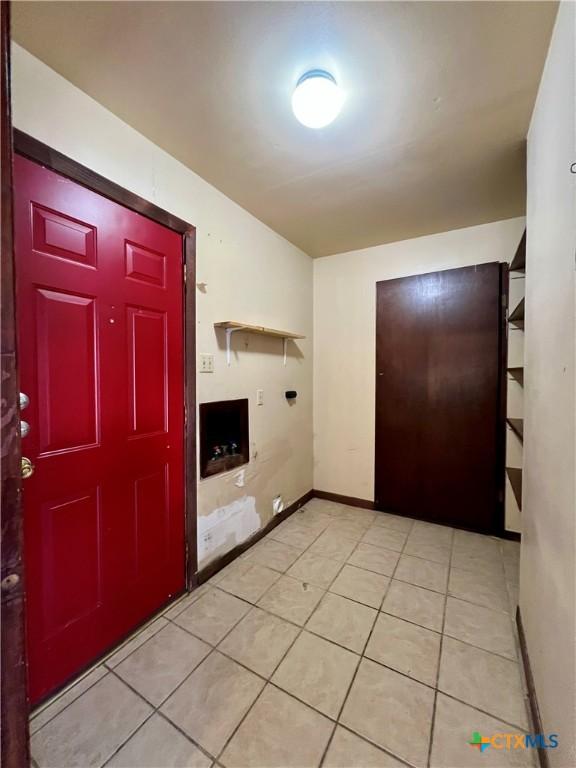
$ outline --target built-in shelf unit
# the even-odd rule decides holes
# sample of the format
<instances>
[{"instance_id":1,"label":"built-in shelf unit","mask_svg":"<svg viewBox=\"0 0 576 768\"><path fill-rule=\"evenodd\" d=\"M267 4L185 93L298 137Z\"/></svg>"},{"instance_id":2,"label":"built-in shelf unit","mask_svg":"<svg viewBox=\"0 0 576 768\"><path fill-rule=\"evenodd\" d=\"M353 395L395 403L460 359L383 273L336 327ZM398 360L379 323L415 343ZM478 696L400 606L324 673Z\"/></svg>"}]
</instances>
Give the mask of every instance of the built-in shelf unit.
<instances>
[{"instance_id":1,"label":"built-in shelf unit","mask_svg":"<svg viewBox=\"0 0 576 768\"><path fill-rule=\"evenodd\" d=\"M507 420L508 430L506 464L507 489L506 496L506 528L517 532L520 527L520 515L522 504L523 391L524 379L524 359L523 355L524 337L526 256L526 232L525 230L509 266L509 301L512 308L508 316L508 386L507 399L508 407Z\"/></svg>"},{"instance_id":2,"label":"built-in shelf unit","mask_svg":"<svg viewBox=\"0 0 576 768\"><path fill-rule=\"evenodd\" d=\"M510 427L514 433L518 436L521 441L523 441L523 419L517 418L507 418L507 422Z\"/></svg>"},{"instance_id":3,"label":"built-in shelf unit","mask_svg":"<svg viewBox=\"0 0 576 768\"><path fill-rule=\"evenodd\" d=\"M523 235L516 252L509 266L509 270L515 272L525 272L526 243L526 230Z\"/></svg>"},{"instance_id":4,"label":"built-in shelf unit","mask_svg":"<svg viewBox=\"0 0 576 768\"><path fill-rule=\"evenodd\" d=\"M523 297L510 314L508 319L509 323L514 325L518 328L524 330L524 323L525 301Z\"/></svg>"},{"instance_id":5,"label":"built-in shelf unit","mask_svg":"<svg viewBox=\"0 0 576 768\"><path fill-rule=\"evenodd\" d=\"M523 366L514 366L507 369L507 370L511 377L516 381L523 387L524 374L524 370Z\"/></svg>"},{"instance_id":6,"label":"built-in shelf unit","mask_svg":"<svg viewBox=\"0 0 576 768\"><path fill-rule=\"evenodd\" d=\"M522 507L522 468L507 467L506 471L519 509Z\"/></svg>"}]
</instances>

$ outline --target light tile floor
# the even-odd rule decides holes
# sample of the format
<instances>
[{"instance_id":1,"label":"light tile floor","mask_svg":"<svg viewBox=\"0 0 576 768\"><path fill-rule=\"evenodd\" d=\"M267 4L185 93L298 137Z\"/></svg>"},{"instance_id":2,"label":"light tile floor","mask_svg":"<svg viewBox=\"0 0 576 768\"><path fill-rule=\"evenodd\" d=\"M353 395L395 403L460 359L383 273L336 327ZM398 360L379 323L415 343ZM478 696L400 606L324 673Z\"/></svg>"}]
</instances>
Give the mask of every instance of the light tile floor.
<instances>
[{"instance_id":1,"label":"light tile floor","mask_svg":"<svg viewBox=\"0 0 576 768\"><path fill-rule=\"evenodd\" d=\"M521 732L530 728L513 618L517 593L519 546L515 543L314 499L198 590L174 604L87 675L33 716L31 723L33 759L40 767L193 768L392 768L407 765L419 768L488 768L535 765L532 751L479 751L468 745L473 733Z\"/></svg>"}]
</instances>

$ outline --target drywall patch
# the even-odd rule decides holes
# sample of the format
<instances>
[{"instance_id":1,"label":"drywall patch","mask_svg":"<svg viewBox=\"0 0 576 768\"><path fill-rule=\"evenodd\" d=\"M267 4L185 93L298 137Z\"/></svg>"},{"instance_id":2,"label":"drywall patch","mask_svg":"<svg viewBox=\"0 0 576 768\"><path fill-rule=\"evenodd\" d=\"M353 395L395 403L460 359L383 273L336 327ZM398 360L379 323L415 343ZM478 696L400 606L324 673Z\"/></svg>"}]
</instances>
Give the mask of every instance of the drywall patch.
<instances>
[{"instance_id":1,"label":"drywall patch","mask_svg":"<svg viewBox=\"0 0 576 768\"><path fill-rule=\"evenodd\" d=\"M198 557L199 563L210 559L215 552L226 552L244 541L261 528L261 520L256 510L256 501L254 496L245 496L222 507L218 508L208 515L198 517Z\"/></svg>"}]
</instances>

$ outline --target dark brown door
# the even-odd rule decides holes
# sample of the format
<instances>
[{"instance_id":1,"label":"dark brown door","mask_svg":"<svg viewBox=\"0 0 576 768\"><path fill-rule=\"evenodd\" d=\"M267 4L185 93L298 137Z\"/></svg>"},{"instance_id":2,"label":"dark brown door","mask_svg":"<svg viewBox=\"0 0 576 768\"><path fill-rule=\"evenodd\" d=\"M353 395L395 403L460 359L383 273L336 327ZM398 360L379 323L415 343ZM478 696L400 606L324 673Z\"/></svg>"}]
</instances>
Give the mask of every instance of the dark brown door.
<instances>
[{"instance_id":1,"label":"dark brown door","mask_svg":"<svg viewBox=\"0 0 576 768\"><path fill-rule=\"evenodd\" d=\"M503 310L501 296L501 265L492 263L392 280L377 282L376 359L376 416L375 501L378 508L417 518L494 533L502 529L503 446L504 430L502 411Z\"/></svg>"}]
</instances>

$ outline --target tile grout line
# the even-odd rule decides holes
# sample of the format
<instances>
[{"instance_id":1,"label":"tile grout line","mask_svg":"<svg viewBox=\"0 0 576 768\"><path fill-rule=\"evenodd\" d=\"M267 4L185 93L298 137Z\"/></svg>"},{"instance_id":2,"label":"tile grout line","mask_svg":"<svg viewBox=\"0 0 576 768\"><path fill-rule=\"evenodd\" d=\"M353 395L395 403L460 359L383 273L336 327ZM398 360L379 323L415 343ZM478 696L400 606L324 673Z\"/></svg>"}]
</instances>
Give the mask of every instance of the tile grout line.
<instances>
[{"instance_id":1,"label":"tile grout line","mask_svg":"<svg viewBox=\"0 0 576 768\"><path fill-rule=\"evenodd\" d=\"M101 676L93 683L80 693L53 715L35 731L30 733L30 738L38 733L79 698L90 690L105 677L109 670L103 663L99 663L92 668L78 680L73 683L64 691L60 694L52 701L47 702L46 706L39 711L38 715L47 710L69 691L72 691L74 687L96 670L101 667L105 670L103 675ZM32 726L37 715L29 721Z\"/></svg>"},{"instance_id":2,"label":"tile grout line","mask_svg":"<svg viewBox=\"0 0 576 768\"><path fill-rule=\"evenodd\" d=\"M105 768L114 757L127 743L131 739L148 723L155 714L155 710L152 710L148 715L128 737L118 746L112 752L103 762L99 763L99 768Z\"/></svg>"},{"instance_id":3,"label":"tile grout line","mask_svg":"<svg viewBox=\"0 0 576 768\"><path fill-rule=\"evenodd\" d=\"M117 674L114 670L110 670L110 674L112 675L128 688L151 708L152 711L142 724L127 738L121 744L114 753L115 755L133 737L138 730L155 715L159 715L183 735L189 741L212 760L216 760L211 754L180 727L161 712L161 708L170 696L170 694L157 706L153 704L148 700L136 689ZM204 661L212 653L209 653L201 660ZM112 756L100 767L103 768ZM195 668L196 670L200 665L201 661Z\"/></svg>"},{"instance_id":4,"label":"tile grout line","mask_svg":"<svg viewBox=\"0 0 576 768\"><path fill-rule=\"evenodd\" d=\"M455 534L453 529L451 540L448 568L448 574L446 588L446 594L444 600L443 616L438 655L438 664L436 674L436 681L434 694L428 751L426 765L430 768L432 756L436 715L438 696L438 690L443 647L447 605L450 579L455 542Z\"/></svg>"},{"instance_id":5,"label":"tile grout line","mask_svg":"<svg viewBox=\"0 0 576 768\"><path fill-rule=\"evenodd\" d=\"M224 640L248 614L252 608L257 607L261 610L270 615L276 618L286 621L299 629L298 635L296 637L293 644L294 644L300 635L305 629L312 634L319 637L337 646L345 649L350 651L351 649L345 647L334 641L317 634L303 626L298 625L283 617L279 617L266 609L264 609L241 598L237 598L250 605L250 610L234 624L222 639L218 643L218 645L224 641ZM40 727L37 731L38 732L44 728L50 722L56 717L60 714L85 693L89 690L95 685L109 672L114 671L116 667L109 667L106 662L101 662L100 664L88 672L82 677L85 678L91 672L97 670L99 665L105 670L104 675L94 682L91 686L81 693L71 701L64 707L56 713ZM199 637L192 632L183 627L176 622L175 619L182 614L177 614L177 616L172 619L167 618L165 615L159 614L161 615L156 616L154 620L152 620L144 627L133 637L128 639L124 645L126 645L152 625L154 622L159 620L159 618L163 618L166 620L166 624L172 624L176 626L180 629L185 631L193 637L201 641L207 643L204 639ZM135 648L124 658L115 666L119 666L123 661L127 660L130 656L141 648L149 642L153 637L164 629L166 625L161 627L149 638ZM464 641L454 638L457 640L465 644L483 651L487 653L491 653L513 663L518 663L518 662L509 658L483 648L480 648ZM402 672L372 659L376 663L408 678L409 679L414 680L414 679ZM216 646L213 646L209 643L206 644L211 646L211 650L199 663L189 674L191 674L199 667L202 662L206 660L213 650L214 650L218 647ZM345 599L348 599L358 604L359 605L366 606L365 602L364 604L357 601L352 598L341 596ZM222 650L218 649L220 653L233 661L237 660L235 659L224 652ZM322 597L318 604L311 615L307 621L308 621L318 608L324 597ZM500 716L487 712L484 714L488 714L498 719L503 720ZM406 619L399 619L418 626L422 626L417 624ZM165 701L180 686L179 685L166 697ZM338 594L336 593L329 593L329 585L327 589L323 591L327 594ZM241 664L248 671L255 673L252 669ZM387 592L389 588L393 577L389 577L389 584L387 590ZM120 648L115 651L109 656L111 657L117 652L122 649ZM421 681L417 680L416 682L420 682L424 686L431 687ZM456 697L446 694L458 701L462 701ZM120 677L121 676L117 674L115 675L125 683L124 679ZM276 669L279 665L283 659L286 654L285 653L280 662L278 662ZM338 575L338 573L334 578L330 584L335 581ZM461 702L469 706L474 706L466 702ZM217 585L211 588L214 589L220 589ZM475 707L472 707L479 711L484 712L484 710L481 710ZM341 571L346 562L341 564ZM181 599L185 600L186 596ZM197 601L193 601L192 605ZM72 686L67 690L71 690ZM226 590L219 590L224 592ZM394 615L392 614L385 614L388 615ZM436 631L434 630L427 630L430 631ZM394 618L400 618L399 616ZM293 646L290 646L289 650ZM380 612L382 612L380 608ZM188 675L185 679L187 679ZM288 653L288 651L285 652Z\"/></svg>"},{"instance_id":6,"label":"tile grout line","mask_svg":"<svg viewBox=\"0 0 576 768\"><path fill-rule=\"evenodd\" d=\"M60 696L69 691L77 684L88 675L93 672L101 666L104 672L104 674L90 686L76 697L39 728L38 731L42 730L44 727L60 714L85 693L104 678L107 674L111 674L123 683L144 701L148 706L152 706L152 711L150 714L126 740L119 746L115 752L106 759L106 764L112 759L113 755L123 747L125 743L133 737L156 712L186 737L186 739L196 746L198 746L203 753L210 757L211 761L214 757L194 741L186 732L181 729L167 717L164 713L160 712L160 709L165 703L198 668L216 650L227 658L238 664L251 673L264 680L264 684L260 692L248 709L244 716L238 724L222 749L219 753L220 756L238 729L266 688L268 683L297 701L301 701L303 705L308 707L314 711L334 722L335 724L330 737L326 746L322 760L323 760L328 750L334 736L336 725L339 721L342 712L357 674L358 670L363 658L369 658L365 656L365 651L370 640L380 612L385 613L382 610L383 603L390 588L402 556L407 545L409 536L412 532L417 521L413 521L410 528L405 534L404 544L400 553L394 550L388 550L388 548L366 542L362 539L354 541L354 548L352 552L345 561L337 560L333 558L327 558L339 563L340 567L335 575L327 585L326 587L321 587L314 585L323 592L323 594L303 625L298 625L288 620L281 616L277 618L277 615L258 605L238 596L233 593L229 593L224 589L218 586L218 581L210 585L210 589L217 589L225 594L231 594L235 597L248 605L248 611L233 624L230 628L215 645L206 642L203 638L199 638L185 628L179 625L176 621L187 608L183 608L182 611L172 618L168 618L165 614L180 603L189 600L192 593L184 595L171 605L162 613L157 614L143 627L134 635L126 640L124 644L109 654L108 659L120 651L122 647L133 641L139 635L146 631L153 623L161 618L165 619L165 624L158 629L153 635L145 640L122 659L116 666L118 666L130 657L134 653L145 645L167 626L171 624L186 632L191 636L202 641L208 645L210 649L206 655L191 671L162 701L158 706L152 705L136 690L119 675L115 670L115 668L109 667L105 661L100 662L98 665L87 671L86 675L81 678L72 685L55 700L47 704L47 707L40 710L39 714L57 701ZM327 594L337 595L337 593L330 592L330 588L333 583L346 565L370 572L370 569L357 566L348 562L350 558L357 549L360 544L366 544L398 554L398 560L391 576L387 576L387 574L378 574L388 577L388 584L385 592L379 607L376 611L374 621L371 629L361 654L357 654L349 648L320 635L307 628L306 625L319 608ZM304 631L306 631L336 646L360 656L351 682L337 716L336 721L313 707L313 706L301 700L297 697L273 683L271 679L280 665ZM246 617L253 608L257 608L267 614L296 626L299 630L293 641L283 654L270 674L268 678L258 673L229 656L219 649L219 645L224 642L227 637ZM310 583L287 574L287 571L304 555L308 552L313 545L329 528L332 523L330 522L323 530L319 531L315 537L299 555L294 562L283 571L275 571L279 574L278 577L258 598L259 601L268 590L272 588L283 575L285 575L295 581L299 581L302 583ZM446 612L447 599L449 595L449 589L447 583L446 592L444 595L444 608L442 630L441 637L444 633L444 627ZM450 563L448 571L448 582L451 572L451 561L454 547L455 535L455 531L452 529ZM499 716L486 712L465 702L461 702L465 705L497 719L502 720ZM339 596L361 605L367 605L347 596ZM340 531L338 532L334 531L334 533L338 533L342 538L348 541L353 541L353 539L349 539ZM340 520L339 515L329 516L332 522ZM191 607L205 595L200 595L196 600L192 600L189 607ZM400 674L411 680L414 680L409 675L405 675L397 670L392 670ZM429 753L431 754L432 745L433 723L432 724L432 729ZM368 530L374 523L374 517L365 529ZM378 750L386 752L380 745L374 745ZM397 529L380 526L388 530L393 530L398 533ZM289 547L295 548L285 542L278 542ZM503 565L502 560L505 559L501 550L501 566ZM436 698L437 694L437 685L436 690L434 708L435 715ZM449 694L445 694L457 701L461 701ZM386 665L379 664L379 662L374 662L384 667L392 669ZM424 589L429 589L418 585L412 585ZM495 653L484 649L479 649L489 653ZM437 679L438 684L439 672L439 668L438 666ZM404 582L399 579L395 580L410 584L412 582ZM506 579L506 587L508 587L508 579ZM427 685L420 681L416 681L423 685ZM501 656L508 661L511 659ZM427 590L437 593L436 590ZM422 626L410 621L417 626ZM426 558L418 558L426 561ZM375 606L368 606L373 609ZM441 656L441 646L440 648L440 658ZM464 599L463 602L469 602ZM255 564L261 565L259 562ZM269 570L277 570L273 568ZM321 557L325 555L318 555ZM500 654L493 654L498 656ZM519 727L515 725L512 727ZM468 645L472 644L464 643ZM407 621L409 620L401 619Z\"/></svg>"},{"instance_id":7,"label":"tile grout line","mask_svg":"<svg viewBox=\"0 0 576 768\"><path fill-rule=\"evenodd\" d=\"M304 631L304 625L301 626L294 624L294 626L298 626L299 631L292 642L283 654L266 680L263 687L235 728L226 742L218 754L216 759L219 760L232 740L235 736L246 719L266 689L269 684L284 693L299 702L300 700L287 691L277 686L272 682L272 678L284 660ZM284 617L280 617L261 607L254 605L269 615L273 616L282 620L287 621ZM303 556L325 531L322 531L299 557ZM323 598L322 596L306 621L310 619ZM333 583L342 569L343 564L329 584L328 587ZM315 708L304 702L300 702L315 712L319 712ZM265 589L265 591L259 600L269 591ZM324 590L324 595L328 593L328 589ZM334 725L333 732L334 732L336 725ZM283 575L288 575L285 571ZM226 638L223 638L221 642ZM332 737L328 740L330 741Z\"/></svg>"},{"instance_id":8,"label":"tile grout line","mask_svg":"<svg viewBox=\"0 0 576 768\"><path fill-rule=\"evenodd\" d=\"M342 714L357 676L360 667L364 658L368 658L364 654L370 641L382 607L392 583L394 575L399 565L402 552L406 545L410 531L413 529L413 523L405 538L403 547L400 553L392 574L388 579L388 583L381 600L379 606L376 610L375 618L361 653L353 675L338 712L336 720L337 724L340 724ZM322 766L327 754L329 746L333 738L337 726L335 726L331 737L327 745L319 765Z\"/></svg>"},{"instance_id":9,"label":"tile grout line","mask_svg":"<svg viewBox=\"0 0 576 768\"><path fill-rule=\"evenodd\" d=\"M329 588L338 577L347 562L348 561L344 561L336 574L323 591L324 593L302 626L297 625L300 630L288 648L277 663L264 686L244 716L238 724L222 749L218 754L217 759L221 757L254 706L268 685L274 686L273 687L309 708L313 711L330 720L333 719L312 706L308 703L303 701L291 693L285 690L273 682L272 678L290 651L294 646L305 630L306 624L312 617L327 594L329 594ZM334 724L332 731L319 764L321 765L331 742L337 726L337 720L333 720ZM325 528L316 538L302 554L300 557L304 555L328 528ZM256 606L270 615L277 616L260 606ZM268 590L266 590L259 600L264 596ZM353 551L355 551L358 544L356 544ZM360 663L361 657L356 668L357 669ZM347 696L347 693L344 699L343 706ZM289 576L285 570L284 575ZM284 617L278 617L280 618L287 621ZM327 638L321 638L329 642ZM302 580L302 583L308 583ZM338 645L336 643L331 644Z\"/></svg>"},{"instance_id":10,"label":"tile grout line","mask_svg":"<svg viewBox=\"0 0 576 768\"><path fill-rule=\"evenodd\" d=\"M257 606L253 605L252 608L257 608L268 615L274 618L279 618L299 630L294 639L275 666L273 672L267 677L251 668L244 663L238 660L220 648L220 645L228 636L248 614L245 614L222 638L217 646L211 646L211 650L198 664L187 677L194 673L204 661L210 656L213 651L216 651L223 656L240 666L248 672L260 678L266 684L268 683L297 701L305 705L326 718L340 725L342 724L333 718L333 717L317 709L311 704L300 698L295 694L283 688L272 680L272 678L278 668L300 636L303 632L307 632L329 643L330 644L356 655L360 659L357 668L364 657L378 666L389 670L413 682L415 682L431 690L437 690L434 686L412 677L406 673L364 655L364 651L360 654L328 638L318 635L310 630L305 626L298 625L290 621ZM510 722L498 715L486 711L447 692L441 691L446 696L465 705L470 708L494 718L502 722L515 727L520 727L515 724ZM373 608L376 612L376 619L365 645L367 647L369 641L375 624L378 618L378 614L383 612ZM190 631L183 627L180 628L193 638L201 640L202 639L195 635ZM158 707L161 707L176 690L175 688L163 701ZM139 695L150 705L150 703L140 693ZM115 675L121 680L125 682L119 675ZM126 684L132 689L132 687L128 682ZM365 604L357 603L358 604L367 607ZM170 720L167 716L163 715L166 719ZM379 747L383 751L387 751L381 747ZM384 614L388 616L392 614ZM414 625L418 627L422 625ZM473 648L477 646L469 646ZM485 649L477 649L481 651ZM349 690L348 691L345 698L347 697ZM342 710L344 705L343 704L341 708ZM181 686L178 684L177 688ZM352 730L348 725L347 727Z\"/></svg>"},{"instance_id":11,"label":"tile grout line","mask_svg":"<svg viewBox=\"0 0 576 768\"><path fill-rule=\"evenodd\" d=\"M279 660L270 674L268 678L258 675L264 681L264 685L234 729L227 740L214 759L218 762L232 740L266 689L269 684L297 701L301 701L298 698L278 687L272 681L272 677L304 631L304 625L300 626L292 622L288 622L298 627L299 631L292 642L288 647ZM217 650L221 653L253 674L257 674L253 670L246 667L235 659L228 656L222 651L217 648L248 614L245 614L239 621L235 623L225 635L221 639L218 644L213 650ZM258 608L269 615L282 620L287 621L284 617L280 617L254 603L251 608ZM318 535L300 555L298 559L310 549L310 548L325 531L321 531ZM266 589L258 599L258 601L279 581L277 580ZM319 711L304 702L300 702L315 712ZM295 563L292 563L281 575L287 575L286 571ZM330 584L335 580L340 572L341 567L338 572L334 577ZM328 590L322 590L326 594ZM293 581L300 581L297 578ZM322 597L318 602L324 598Z\"/></svg>"},{"instance_id":12,"label":"tile grout line","mask_svg":"<svg viewBox=\"0 0 576 768\"><path fill-rule=\"evenodd\" d=\"M228 745L266 688L268 684L273 685L277 689L316 712L318 712L315 708L288 692L273 683L271 678L300 636L304 631L304 626L299 625L275 614L257 605L235 595L233 595L236 599L241 600L249 605L250 609L234 623L218 642L215 646L200 637L199 637L186 628L179 625L175 620L182 614L179 614L172 619L165 619L170 623L186 632L192 637L205 643L210 646L210 650L206 655L191 671L162 701L154 710L150 717L156 712L173 725L191 741L196 744L192 738L169 718L160 709L168 700L199 667L216 651L241 667L251 674L255 675L265 682L262 688L244 715L239 722L222 748L215 757L198 744L202 751L215 761L219 760ZM227 638L246 617L253 608L257 608L270 616L286 621L299 629L299 631L290 645L277 663L269 677L266 678L230 656L219 648L220 644ZM150 706L154 706L113 670L113 669L108 670L112 673ZM258 599L260 600L276 583L277 580L267 588ZM217 589L225 594L231 594L218 587L218 582L212 588ZM143 646L137 646L121 663ZM279 572L280 576L287 575L285 571ZM151 637L141 645L145 645ZM301 580L290 577L295 581ZM318 713L326 717L323 712ZM333 581L336 579L338 574L335 575ZM328 590L323 590L326 594ZM304 550L303 554L308 550Z\"/></svg>"},{"instance_id":13,"label":"tile grout line","mask_svg":"<svg viewBox=\"0 0 576 768\"><path fill-rule=\"evenodd\" d=\"M33 724L34 719L43 712L46 711L68 692L73 690L74 687L79 684L91 674L100 668L105 672L97 680L76 696L38 728L32 735L34 735L42 730L51 722L91 689L104 679L106 675L114 671L115 667L110 667L107 662L123 648L148 629L156 622L164 617L166 623L123 658L116 666L118 666L124 661L150 641L170 623L170 619L166 618L163 614L157 614L153 619L126 640L120 647L116 648L91 668L77 680L72 683L63 691L50 701L30 720L30 724Z\"/></svg>"},{"instance_id":14,"label":"tile grout line","mask_svg":"<svg viewBox=\"0 0 576 768\"><path fill-rule=\"evenodd\" d=\"M112 668L107 667L108 673L112 675L131 690L136 695L149 706L152 707L152 712L146 720L148 720L156 713L172 725L214 762L216 758L198 743L195 742L188 734L161 711L161 708L168 700L188 679L216 650L216 646L213 646L190 632L173 621L167 618L166 620L170 625L175 626L188 634L195 639L205 643L210 649L208 652L180 682L179 684L166 695L158 705L153 704L147 699L136 689L116 672L116 667ZM156 636L157 632L128 654L117 666L124 662L133 654L140 649ZM229 630L222 638L220 642L228 635L247 614L248 610ZM136 731L126 738L118 748L116 752L124 746L132 737ZM159 632L166 628L162 627ZM252 674L256 674L251 670Z\"/></svg>"},{"instance_id":15,"label":"tile grout line","mask_svg":"<svg viewBox=\"0 0 576 768\"><path fill-rule=\"evenodd\" d=\"M392 758L408 768L422 768L422 766L416 766L416 764L412 763L405 758L400 757L396 754L383 747L379 744L372 740L372 738L356 731L351 726L341 723L337 723L336 727L341 728L354 735L371 745L378 751Z\"/></svg>"},{"instance_id":16,"label":"tile grout line","mask_svg":"<svg viewBox=\"0 0 576 768\"><path fill-rule=\"evenodd\" d=\"M208 642L203 638L196 635L191 631L177 623L176 620L186 609L185 607L182 612L178 614L173 618L169 618L164 614L158 614L155 618L148 622L146 626L139 630L137 634L130 638L119 648L110 654L108 658L111 658L125 646L130 642L141 634L155 622L162 618L168 623L172 624L185 631L193 637L197 639L210 645L212 649L214 649L221 644L230 632L245 618L246 614L239 619L227 632L218 642L215 646ZM226 594L231 594L235 597L243 602L247 603L251 607L247 613L254 607L257 607L270 615L281 619L287 621L300 629L299 635L305 628L305 626L302 626L295 623L286 618L273 613L270 611L259 606L255 603L251 603L250 601L228 592L219 586L219 581L215 585L211 585L211 589L216 589L225 593ZM101 666L108 671L112 671L118 666L125 661L134 653L145 645L157 634L165 628L164 626L158 629L152 636L148 638L135 648L128 654L114 667L109 667L106 661L101 662ZM340 564L340 568L338 572L334 577L326 588L318 587L324 591L325 595L321 598L310 617L306 620L309 621L311 616L315 613L326 594L339 594L329 592L330 587L336 579L341 571L345 565L350 565L361 570L367 570L369 569L364 569L359 566L354 566L348 563L348 561L338 561L334 560L334 562L338 562ZM384 600L393 579L401 557L403 553L401 552L399 553L394 551L394 553L398 554L399 558L391 576L389 576L386 574L378 574L385 576L389 579L389 583L385 594L383 600ZM51 718L38 730L40 730L59 714L84 693L96 684L101 678L94 683L77 697ZM475 647L488 653L492 653L505 659L509 661L514 661L507 657L506 657L483 648L480 648L464 641L458 641L463 643L472 647ZM276 571L279 575L279 579L283 575L285 575L293 580L298 581L305 583L304 580L291 576L286 571L282 572ZM415 625L420 627L423 625L420 625L407 619L402 619L399 617L394 616L394 614L386 614ZM344 596L340 596L346 599L348 599L358 604L359 605L366 606L366 604L352 598ZM352 650L338 644L334 641L328 640L328 638L322 638L327 640L333 644L343 648L346 650ZM271 589L278 580L278 579L269 587L268 587L258 599L261 599L268 590ZM210 651L205 658L194 668L190 674L210 655ZM196 602L201 599L205 595L200 595L197 600L191 602L190 607ZM394 670L410 679L414 679L398 670ZM181 602L187 599L187 596L185 595L177 602ZM375 609L380 612L387 613L382 610L382 603L379 609ZM410 530L407 534L406 539L404 546L405 548ZM439 634L436 630L434 630L424 627L424 628ZM174 607L172 606L166 610L166 613ZM312 630L307 629L306 631L308 631L316 635ZM92 671L93 671L99 667L94 667ZM303 555L308 551L304 550ZM123 679L118 674L117 676L121 679ZM222 655L227 655L221 651L219 652L224 654ZM379 664L382 666L386 666L388 665ZM310 543L308 550L312 545ZM253 671L248 668L246 667L249 671ZM293 566L289 566L288 570ZM424 586L420 588L426 589ZM373 606L369 606L367 607L373 608ZM420 684L426 685L424 682ZM382 549L382 546L377 548ZM323 636L317 635L321 638ZM394 550L385 550L388 551L392 551ZM460 597L455 599L461 599ZM429 562L434 562L432 561L426 561ZM415 586L420 586L418 585L412 585ZM430 591L435 591L433 590L427 590ZM392 669L394 668L386 667Z\"/></svg>"},{"instance_id":17,"label":"tile grout line","mask_svg":"<svg viewBox=\"0 0 576 768\"><path fill-rule=\"evenodd\" d=\"M79 677L73 681L55 696L39 708L29 720L30 726L32 726L34 722L42 713L47 711L69 692L70 692L91 674L102 668L104 672L100 677L53 715L35 731L33 735L41 730L50 722L79 698L86 693L98 683L112 668L108 666L108 661L121 650L160 619L165 618L162 613L158 613L132 635L125 640L120 646L116 647ZM165 627L161 626L149 639L150 639ZM148 641L146 640L140 645L143 645ZM131 651L126 658L133 653ZM135 650L142 646L138 646Z\"/></svg>"},{"instance_id":18,"label":"tile grout line","mask_svg":"<svg viewBox=\"0 0 576 768\"><path fill-rule=\"evenodd\" d=\"M337 725L340 725L339 720L340 715L343 709L349 694L351 688L356 676L359 667L361 662L362 658L369 658L364 655L364 652L370 639L371 635L379 614L382 610L381 609L387 593L390 588L391 584L394 579L395 573L400 561L403 551L399 553L399 557L396 565L393 572L392 576L388 576L389 582L386 591L384 595L380 604L380 608L377 610L375 619L370 633L368 639L365 644L364 649L361 655L360 654L360 659L356 668L354 676L346 694L343 701L340 711L330 738L327 744L322 760L324 760L328 750L333 738ZM316 634L311 630L307 629L305 624L304 626L296 625L294 626L298 626L300 631L287 651L286 651L281 659L276 666L274 671L268 679L268 683L271 685L297 701L310 708L314 711L327 718L331 720L333 719L316 709L308 703L302 700L293 694L285 690L279 686L272 682L271 678L284 659L298 639L304 631L310 632L312 634ZM319 607L326 594L338 594L336 593L330 593L329 591L331 584L335 581L343 567L346 565L350 565L347 560L345 561L336 561L341 563L341 567L338 573L332 580L328 586L323 590L325 594L320 600L308 618L306 624L310 620ZM498 717L490 713L487 713L468 703L467 702L463 702L455 697L451 696L450 694L446 694L452 699L459 701L463 704L470 707L475 710L491 716L502 721L503 722L507 722ZM448 573L446 591L444 594L444 609L443 624L445 617L445 611L448 595L448 583L450 571L450 567L449 565ZM350 651L350 649L343 646L328 638L318 636L330 643L346 650ZM405 674L379 663L380 662L374 662L381 666L385 667L400 674L408 679L413 680L410 676ZM454 534L455 532L453 528L452 532L450 550L450 559L452 553L454 542ZM264 687L242 720L243 721L258 699L262 693L264 689ZM220 756L224 750L231 739L240 726L241 723L239 723L236 729L223 749L219 754ZM358 601L357 601L352 598L348 598L344 596L340 596L345 599L349 599L353 602L355 602L360 605L367 605ZM259 608L265 612L273 616L277 615L259 606L254 606ZM412 529L414 524L413 524L410 531L407 533L403 548L404 549L408 541L408 537ZM305 581L288 575L287 571L283 571L283 575L290 576L288 577L296 580ZM312 542L308 547L308 548L304 550L300 556L301 557L308 551L314 542ZM354 552L359 544L364 543L361 539L360 541L356 542L356 546L353 551ZM380 745L373 745L378 749L385 752ZM417 680L415 681L427 687L430 687L420 681ZM293 623L283 617L278 617L284 620L289 621L292 625ZM492 652L485 649L479 649L485 651L485 652L492 653ZM398 757L392 753L388 753L395 757ZM438 666L437 679L439 674L439 668ZM430 748L431 749L432 738L431 737ZM249 671L253 671L246 667L245 668ZM440 650L439 652L439 662L440 660ZM288 570L293 566L289 566ZM427 590L433 592L435 590ZM225 655L223 651L219 651ZM322 534L320 533L317 539ZM219 642L223 642L224 638L223 639ZM414 624L417 626L422 626L420 625ZM471 644L465 643L469 646ZM236 661L235 658L231 660ZM387 549L382 547L378 548ZM393 550L386 550L389 551L395 551ZM371 546L377 546L376 544ZM332 557L327 559L333 559ZM434 562L433 560L428 562ZM441 632L436 634L442 634ZM362 738L366 738L363 735ZM364 570L369 570L367 569L361 569ZM418 585L412 585L415 586L420 586ZM353 553L349 556L351 557ZM425 589L425 587L421 587Z\"/></svg>"}]
</instances>

